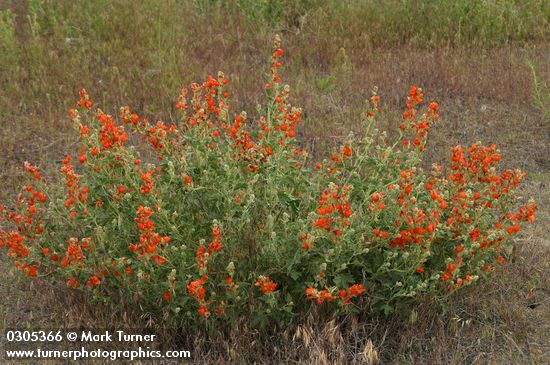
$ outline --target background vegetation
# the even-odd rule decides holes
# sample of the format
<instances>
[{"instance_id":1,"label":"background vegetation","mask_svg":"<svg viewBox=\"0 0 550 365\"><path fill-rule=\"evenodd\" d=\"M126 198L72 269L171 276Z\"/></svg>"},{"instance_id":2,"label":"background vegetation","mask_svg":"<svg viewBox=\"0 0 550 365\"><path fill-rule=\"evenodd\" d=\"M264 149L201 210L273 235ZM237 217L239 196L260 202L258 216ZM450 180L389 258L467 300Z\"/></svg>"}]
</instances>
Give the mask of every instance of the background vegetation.
<instances>
[{"instance_id":1,"label":"background vegetation","mask_svg":"<svg viewBox=\"0 0 550 365\"><path fill-rule=\"evenodd\" d=\"M267 74L272 34L282 33L285 48L286 80L294 89L295 104L303 106L305 114L299 133L310 151L318 153L355 127L371 88L376 84L388 110L403 109L402 97L411 83L424 87L428 96L441 104L442 121L433 129L426 163L452 145L480 140L499 144L507 167L520 167L528 172L526 193L539 202L538 223L527 229L517 241L516 260L497 273L495 280L462 292L460 297L450 298L446 314L430 304L420 307L409 325L375 318L358 323L351 319L323 327L312 324L287 331L275 340L266 334L250 346L257 333L232 334L217 342L208 358L272 362L274 358L293 358L314 363L380 358L385 363L548 363L550 326L550 242L548 236L550 165L550 91L550 2L542 0L466 0L312 1L194 0L136 1L0 0L0 200L6 201L18 185L23 160L32 160L45 170L64 157L62 150L75 144L66 112L81 87L85 87L104 110L113 113L127 103L139 113L170 121L179 87L221 70L230 78L238 109L252 110L262 94L261 81L256 76L261 69ZM97 327L109 321L98 308L81 308L80 299L69 295L57 305L52 286L19 282L12 276L0 285L2 326L54 327L60 323ZM205 346L197 339L195 357L200 359ZM11 270L2 261L3 272Z\"/></svg>"}]
</instances>

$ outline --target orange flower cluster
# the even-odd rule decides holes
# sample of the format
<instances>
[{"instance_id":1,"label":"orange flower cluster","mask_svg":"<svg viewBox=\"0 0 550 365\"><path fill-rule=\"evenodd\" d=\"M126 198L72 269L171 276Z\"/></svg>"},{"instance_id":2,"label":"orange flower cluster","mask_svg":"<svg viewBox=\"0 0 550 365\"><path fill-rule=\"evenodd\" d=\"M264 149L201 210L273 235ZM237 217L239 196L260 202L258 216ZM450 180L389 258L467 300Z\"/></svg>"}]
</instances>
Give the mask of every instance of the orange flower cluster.
<instances>
[{"instance_id":1,"label":"orange flower cluster","mask_svg":"<svg viewBox=\"0 0 550 365\"><path fill-rule=\"evenodd\" d=\"M0 223L5 220L6 223L15 225L16 229L9 231L0 228L0 247L5 247L9 248L7 254L14 259L14 266L19 269L30 277L36 277L38 272L38 267L33 261L29 262L31 250L36 245L35 242L44 231L42 216L43 209L37 207L41 204L46 203L46 196L42 189L44 182L40 173L36 167L25 161L24 166L27 173L31 175L36 184L36 186L30 184L24 187L23 192L18 195L14 210L9 210L0 204ZM19 262L21 261L26 260L28 262Z\"/></svg>"},{"instance_id":2,"label":"orange flower cluster","mask_svg":"<svg viewBox=\"0 0 550 365\"><path fill-rule=\"evenodd\" d=\"M65 178L67 190L66 195L67 198L64 203L65 207L70 210L70 217L71 219L77 216L78 214L76 205L78 202L83 203L87 201L89 192L89 187L84 187L80 188L79 177L74 171L74 167L71 164L72 156L68 156L63 160L63 165L60 171L64 176ZM88 213L87 209L84 209L82 213L86 216Z\"/></svg>"},{"instance_id":3,"label":"orange flower cluster","mask_svg":"<svg viewBox=\"0 0 550 365\"><path fill-rule=\"evenodd\" d=\"M131 112L129 106L125 106L120 109L120 117L122 120L124 124L128 124L134 126L132 127L137 127L140 119L138 115L134 113Z\"/></svg>"},{"instance_id":4,"label":"orange flower cluster","mask_svg":"<svg viewBox=\"0 0 550 365\"><path fill-rule=\"evenodd\" d=\"M289 102L290 89L286 88L274 97L275 107L278 114L273 117L273 130L279 132L281 136L278 140L278 145L285 146L285 139L290 139L294 138L296 134L295 131L296 127L301 121L301 109L292 108ZM260 125L264 131L265 135L269 135L270 130L265 121L260 121ZM259 136L263 138L263 135Z\"/></svg>"},{"instance_id":5,"label":"orange flower cluster","mask_svg":"<svg viewBox=\"0 0 550 365\"><path fill-rule=\"evenodd\" d=\"M412 141L409 139L403 139L403 146L410 146L411 144L421 152L425 149L426 138L432 123L440 117L437 111L440 105L434 102L429 104L429 112L423 113L422 117L418 119L418 113L416 106L422 103L424 95L422 89L412 86L409 91L409 95L406 102L407 108L402 117L409 122L407 126L404 122L400 125L400 129L404 132L407 130L412 133Z\"/></svg>"},{"instance_id":6,"label":"orange flower cluster","mask_svg":"<svg viewBox=\"0 0 550 365\"><path fill-rule=\"evenodd\" d=\"M326 231L332 232L335 236L339 236L342 234L342 230L349 226L349 219L352 215L352 211L348 199L349 186L345 185L341 188L341 193L338 185L333 185L330 189L324 191L319 202L319 207L317 210L318 219L314 221L313 226Z\"/></svg>"},{"instance_id":7,"label":"orange flower cluster","mask_svg":"<svg viewBox=\"0 0 550 365\"><path fill-rule=\"evenodd\" d=\"M244 113L235 117L235 121L228 131L230 137L234 140L233 144L238 160L241 160L247 163L247 168L252 172L259 170L259 163L258 159L259 155L259 150L257 144L253 142L250 136L250 132L245 128L246 124L246 114Z\"/></svg>"},{"instance_id":8,"label":"orange flower cluster","mask_svg":"<svg viewBox=\"0 0 550 365\"><path fill-rule=\"evenodd\" d=\"M29 162L25 161L24 163L24 167L27 172L33 175L33 178L36 180L41 180L42 178L41 174L36 167L31 165Z\"/></svg>"},{"instance_id":9,"label":"orange flower cluster","mask_svg":"<svg viewBox=\"0 0 550 365\"><path fill-rule=\"evenodd\" d=\"M273 43L274 50L272 54L271 70L272 78L272 83L278 84L282 81L278 73L278 69L283 65L280 61L280 57L284 54L284 50L280 48L281 46L281 41L279 36L275 36ZM269 88L270 86L268 83L265 88Z\"/></svg>"},{"instance_id":10,"label":"orange flower cluster","mask_svg":"<svg viewBox=\"0 0 550 365\"><path fill-rule=\"evenodd\" d=\"M186 110L188 107L187 100L188 92L187 88L182 88L176 102L175 107L176 110Z\"/></svg>"},{"instance_id":11,"label":"orange flower cluster","mask_svg":"<svg viewBox=\"0 0 550 365\"><path fill-rule=\"evenodd\" d=\"M366 114L368 118L374 118L377 114L381 114L382 110L379 105L380 101L380 98L378 94L377 96L377 88L375 87L372 92L372 94L370 98L369 99L369 109Z\"/></svg>"},{"instance_id":12,"label":"orange flower cluster","mask_svg":"<svg viewBox=\"0 0 550 365\"><path fill-rule=\"evenodd\" d=\"M507 218L514 221L527 221L533 223L535 220L535 214L537 206L535 201L531 201L519 208L518 213L515 215L510 214L505 217Z\"/></svg>"},{"instance_id":13,"label":"orange flower cluster","mask_svg":"<svg viewBox=\"0 0 550 365\"><path fill-rule=\"evenodd\" d=\"M139 244L131 243L129 249L134 252L138 252L138 258L145 256L150 258L159 265L165 264L166 259L161 256L157 253L159 249L163 245L167 245L170 241L170 236L161 236L155 232L155 227L153 221L149 218L152 216L153 212L151 208L142 206L137 206L137 216L135 219L139 232L140 230Z\"/></svg>"},{"instance_id":14,"label":"orange flower cluster","mask_svg":"<svg viewBox=\"0 0 550 365\"><path fill-rule=\"evenodd\" d=\"M156 125L148 128L147 133L144 137L150 144L153 151L157 152L159 159L163 159L163 157L159 150L167 148L167 141L170 137L175 135L177 130L176 125L166 126L162 121L158 121Z\"/></svg>"},{"instance_id":15,"label":"orange flower cluster","mask_svg":"<svg viewBox=\"0 0 550 365\"><path fill-rule=\"evenodd\" d=\"M196 253L196 257L197 265L201 278L193 281L188 284L187 289L189 294L198 301L199 306L198 311L202 317L207 318L210 314L210 312L207 305L211 304L211 300L207 303L205 299L206 290L204 286L208 280L208 262L215 253L220 251L222 247L221 238L221 233L219 224L215 223L212 227L212 238L206 249L201 243L199 246ZM223 314L223 303L218 303L215 313L220 315ZM231 278L226 278L226 282L230 287L231 289L235 289L236 287Z\"/></svg>"},{"instance_id":16,"label":"orange flower cluster","mask_svg":"<svg viewBox=\"0 0 550 365\"><path fill-rule=\"evenodd\" d=\"M369 205L369 210L372 211L379 210L383 210L386 206L383 200L386 194L383 192L379 192L381 193L375 192L377 193L373 193L371 197L371 201Z\"/></svg>"},{"instance_id":17,"label":"orange flower cluster","mask_svg":"<svg viewBox=\"0 0 550 365\"><path fill-rule=\"evenodd\" d=\"M87 109L89 109L92 107L92 103L89 99L89 96L85 89L84 88L79 91L79 95L80 99L77 101L76 105L79 107L83 107Z\"/></svg>"},{"instance_id":18,"label":"orange flower cluster","mask_svg":"<svg viewBox=\"0 0 550 365\"><path fill-rule=\"evenodd\" d=\"M354 284L347 289L343 289L339 290L336 288L332 288L328 290L325 289L321 290L311 287L306 288L306 294L307 298L311 300L315 300L319 304L326 302L330 303L338 298L342 304L346 305L350 303L352 298L359 296L366 291L365 287L361 284ZM332 294L333 291L336 294Z\"/></svg>"},{"instance_id":19,"label":"orange flower cluster","mask_svg":"<svg viewBox=\"0 0 550 365\"><path fill-rule=\"evenodd\" d=\"M338 171L338 165L343 163L346 159L351 158L353 155L353 151L351 145L347 145L342 146L338 153L331 155L331 161L333 162L333 166L327 171L330 173L334 173Z\"/></svg>"},{"instance_id":20,"label":"orange flower cluster","mask_svg":"<svg viewBox=\"0 0 550 365\"><path fill-rule=\"evenodd\" d=\"M208 259L212 257L213 254L221 250L222 246L219 226L215 224L212 230L212 239L206 249L203 245L199 245L196 254L196 259L200 275L205 275L207 270L207 265Z\"/></svg>"},{"instance_id":21,"label":"orange flower cluster","mask_svg":"<svg viewBox=\"0 0 550 365\"><path fill-rule=\"evenodd\" d=\"M103 149L110 149L114 147L121 147L126 143L128 138L123 126L116 126L112 116L104 113L100 113L97 119L101 126L99 134L99 139L101 143Z\"/></svg>"},{"instance_id":22,"label":"orange flower cluster","mask_svg":"<svg viewBox=\"0 0 550 365\"><path fill-rule=\"evenodd\" d=\"M86 283L89 288L94 288L92 287L97 286L101 284L101 281L98 275L96 274L92 276L87 280L87 283Z\"/></svg>"},{"instance_id":23,"label":"orange flower cluster","mask_svg":"<svg viewBox=\"0 0 550 365\"><path fill-rule=\"evenodd\" d=\"M411 197L414 187L414 174L412 170L408 169L400 172L399 192L397 200L397 204L400 206L399 217L395 224L398 231L395 237L390 240L390 248L398 246L404 250L405 244L419 244L423 242L434 233L439 223L440 211L433 208L428 216L423 209L417 208L415 198ZM442 197L438 197L436 191L431 189L429 182L427 188L431 190L431 200L438 200L441 204L445 204Z\"/></svg>"},{"instance_id":24,"label":"orange flower cluster","mask_svg":"<svg viewBox=\"0 0 550 365\"><path fill-rule=\"evenodd\" d=\"M262 293L267 294L272 293L276 290L277 286L276 282L275 284L269 277L262 276L259 276L257 281L255 284L255 286L259 287Z\"/></svg>"},{"instance_id":25,"label":"orange flower cluster","mask_svg":"<svg viewBox=\"0 0 550 365\"><path fill-rule=\"evenodd\" d=\"M80 243L78 238L73 237L68 240L67 245L67 249L65 257L61 260L60 264L65 268L72 264L77 264L75 265L81 268L84 266L84 263L85 256L82 250L86 250L90 249L90 245L91 238L82 239L82 243Z\"/></svg>"},{"instance_id":26,"label":"orange flower cluster","mask_svg":"<svg viewBox=\"0 0 550 365\"><path fill-rule=\"evenodd\" d=\"M17 232L8 232L0 229L0 247L7 247L9 248L8 252L8 256L22 258L28 256L29 250L23 243L25 237Z\"/></svg>"},{"instance_id":27,"label":"orange flower cluster","mask_svg":"<svg viewBox=\"0 0 550 365\"><path fill-rule=\"evenodd\" d=\"M206 292L204 287L205 281L201 279L198 279L191 282L187 285L187 290L190 296L191 296L199 302L199 307L197 311L202 317L207 318L210 314L206 306L205 296Z\"/></svg>"},{"instance_id":28,"label":"orange flower cluster","mask_svg":"<svg viewBox=\"0 0 550 365\"><path fill-rule=\"evenodd\" d=\"M152 181L153 175L153 171L150 171L144 172L140 169L138 169L137 173L139 174L142 181L142 185L140 189L141 194L145 195L149 194L154 187L153 180Z\"/></svg>"},{"instance_id":29,"label":"orange flower cluster","mask_svg":"<svg viewBox=\"0 0 550 365\"><path fill-rule=\"evenodd\" d=\"M198 126L205 126L207 129L218 133L211 133L210 135L216 134L219 136L219 128L227 130L229 129L227 118L227 107L225 100L228 96L228 92L223 89L229 82L225 77L223 73L219 72L217 80L209 75L207 81L202 84L193 83L191 86L192 96L191 104L188 104L187 99L188 92L186 88L182 89L175 107L185 113L185 118L188 124L184 127L190 128Z\"/></svg>"},{"instance_id":30,"label":"orange flower cluster","mask_svg":"<svg viewBox=\"0 0 550 365\"><path fill-rule=\"evenodd\" d=\"M75 289L80 287L80 284L77 278L75 277L71 277L67 282L67 286L71 288L75 288Z\"/></svg>"}]
</instances>

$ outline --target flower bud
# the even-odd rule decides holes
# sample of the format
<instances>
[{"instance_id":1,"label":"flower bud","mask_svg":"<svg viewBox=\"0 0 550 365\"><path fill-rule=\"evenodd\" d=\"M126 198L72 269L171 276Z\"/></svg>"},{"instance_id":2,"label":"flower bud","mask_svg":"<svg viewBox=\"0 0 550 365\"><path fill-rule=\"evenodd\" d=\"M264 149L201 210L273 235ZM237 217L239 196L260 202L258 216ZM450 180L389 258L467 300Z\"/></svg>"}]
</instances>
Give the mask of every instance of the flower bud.
<instances>
[{"instance_id":1,"label":"flower bud","mask_svg":"<svg viewBox=\"0 0 550 365\"><path fill-rule=\"evenodd\" d=\"M232 261L227 265L226 270L230 276L233 276L235 271L235 266L233 261Z\"/></svg>"}]
</instances>

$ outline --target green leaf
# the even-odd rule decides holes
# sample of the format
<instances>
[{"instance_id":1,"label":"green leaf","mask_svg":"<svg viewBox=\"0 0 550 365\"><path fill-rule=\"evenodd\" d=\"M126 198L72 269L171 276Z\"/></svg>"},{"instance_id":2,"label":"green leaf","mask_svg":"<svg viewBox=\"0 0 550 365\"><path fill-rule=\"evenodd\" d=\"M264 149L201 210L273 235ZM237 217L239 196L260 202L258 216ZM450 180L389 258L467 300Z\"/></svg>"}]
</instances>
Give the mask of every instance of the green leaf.
<instances>
[{"instance_id":1,"label":"green leaf","mask_svg":"<svg viewBox=\"0 0 550 365\"><path fill-rule=\"evenodd\" d=\"M388 315L393 312L393 308L389 305L388 304L384 304L382 307L383 313L386 315Z\"/></svg>"},{"instance_id":2,"label":"green leaf","mask_svg":"<svg viewBox=\"0 0 550 365\"><path fill-rule=\"evenodd\" d=\"M292 271L291 273L290 271L290 276L293 280L297 280L301 275L300 273L296 271Z\"/></svg>"},{"instance_id":3,"label":"green leaf","mask_svg":"<svg viewBox=\"0 0 550 365\"><path fill-rule=\"evenodd\" d=\"M350 274L346 273L342 273L337 275L334 279L335 285L339 288L344 288L348 287L352 284L354 284L354 279Z\"/></svg>"}]
</instances>

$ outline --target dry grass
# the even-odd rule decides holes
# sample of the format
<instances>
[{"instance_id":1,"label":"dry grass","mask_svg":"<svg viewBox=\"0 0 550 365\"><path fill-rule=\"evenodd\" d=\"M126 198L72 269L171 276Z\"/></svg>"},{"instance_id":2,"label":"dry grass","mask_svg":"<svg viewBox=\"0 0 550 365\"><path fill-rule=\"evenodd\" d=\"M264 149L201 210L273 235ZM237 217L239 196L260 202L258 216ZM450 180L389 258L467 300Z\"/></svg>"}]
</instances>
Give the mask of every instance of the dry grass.
<instances>
[{"instance_id":1,"label":"dry grass","mask_svg":"<svg viewBox=\"0 0 550 365\"><path fill-rule=\"evenodd\" d=\"M547 115L533 104L532 64L540 83L550 84L550 51L547 34L537 28L520 42L497 41L488 47L457 46L456 37L439 35L435 42L408 33L405 43L392 38L385 43L374 36L360 37L367 30L352 10L347 28L341 19L329 22L325 8L305 11L298 6L288 8L296 12L280 16L294 21L278 22L271 28L246 17L234 7L181 6L179 2L106 2L94 17L85 18L89 11L68 3L29 1L39 5L37 18L29 23L24 1L0 1L0 8L11 7L19 13L15 26L15 48L0 57L0 126L0 201L5 202L16 191L22 161L31 160L47 170L63 157L76 140L65 114L79 87L85 86L102 108L115 114L118 106L128 104L141 113L170 121L173 101L180 86L222 69L231 79L237 109L253 110L260 97L273 31L283 32L287 82L293 87L296 103L306 110L300 134L308 147L318 156L355 127L370 89L377 84L386 109L397 116L408 86L415 83L426 90L428 99L436 99L442 106L442 120L433 130L426 161L447 159L450 146L479 140L500 145L506 167L520 167L528 173L524 194L538 199L538 223L527 229L517 241L515 260L495 273L494 278L449 298L446 313L435 303L421 303L416 309L416 320L355 317L319 324L312 318L296 327L281 329L275 334L260 333L241 324L232 331L191 336L179 345L191 350L197 363L282 363L329 364L335 363L456 364L550 364L550 244L549 237L550 207L550 123ZM82 296L40 280L29 282L12 275L5 259L0 260L1 274L5 279L0 282L0 318L3 328L103 327L113 323L123 325L147 325L136 313L104 313L99 305L88 305ZM395 119L386 121L385 128L396 128ZM0 43L7 33L0 26Z\"/></svg>"}]
</instances>

